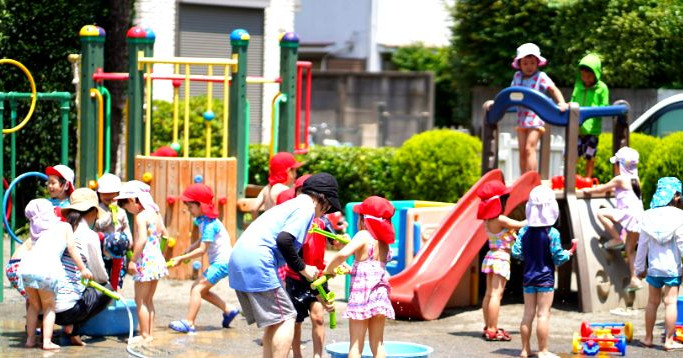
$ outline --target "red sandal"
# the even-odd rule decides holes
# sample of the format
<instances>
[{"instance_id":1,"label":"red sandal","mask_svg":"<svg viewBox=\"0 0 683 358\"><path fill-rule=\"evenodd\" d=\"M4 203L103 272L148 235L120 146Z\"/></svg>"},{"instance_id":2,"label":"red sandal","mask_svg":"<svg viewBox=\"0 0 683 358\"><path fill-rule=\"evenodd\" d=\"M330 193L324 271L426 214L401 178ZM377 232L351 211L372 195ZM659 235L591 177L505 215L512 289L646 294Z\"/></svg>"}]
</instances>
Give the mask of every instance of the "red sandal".
<instances>
[{"instance_id":1,"label":"red sandal","mask_svg":"<svg viewBox=\"0 0 683 358\"><path fill-rule=\"evenodd\" d=\"M484 338L488 341L509 341L512 339L506 331L502 329L498 329L498 330L494 332L495 331L488 330L485 332L485 336Z\"/></svg>"}]
</instances>

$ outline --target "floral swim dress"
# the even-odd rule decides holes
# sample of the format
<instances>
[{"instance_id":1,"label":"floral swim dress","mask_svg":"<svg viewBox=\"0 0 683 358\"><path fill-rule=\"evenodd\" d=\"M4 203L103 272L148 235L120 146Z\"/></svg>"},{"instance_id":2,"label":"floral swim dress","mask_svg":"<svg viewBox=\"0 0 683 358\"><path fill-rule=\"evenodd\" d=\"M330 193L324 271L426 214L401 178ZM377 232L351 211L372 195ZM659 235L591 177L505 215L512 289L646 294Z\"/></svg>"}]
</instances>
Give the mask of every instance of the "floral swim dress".
<instances>
[{"instance_id":1,"label":"floral swim dress","mask_svg":"<svg viewBox=\"0 0 683 358\"><path fill-rule=\"evenodd\" d=\"M156 227L155 223L149 223L147 230L147 240L140 256L137 260L136 263L137 272L133 275L133 280L137 282L147 282L160 279L168 274L166 262L161 250L161 233Z\"/></svg>"}]
</instances>

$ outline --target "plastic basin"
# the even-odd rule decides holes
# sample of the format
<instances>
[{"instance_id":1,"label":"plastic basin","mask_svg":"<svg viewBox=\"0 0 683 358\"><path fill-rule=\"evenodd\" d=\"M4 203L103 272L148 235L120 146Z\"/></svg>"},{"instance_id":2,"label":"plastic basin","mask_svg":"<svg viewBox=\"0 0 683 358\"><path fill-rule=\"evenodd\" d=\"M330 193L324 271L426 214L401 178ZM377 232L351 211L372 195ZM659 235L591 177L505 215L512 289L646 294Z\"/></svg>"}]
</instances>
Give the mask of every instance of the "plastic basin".
<instances>
[{"instance_id":1,"label":"plastic basin","mask_svg":"<svg viewBox=\"0 0 683 358\"><path fill-rule=\"evenodd\" d=\"M678 298L677 305L677 321L676 319L677 324L683 325L683 296L679 296Z\"/></svg>"},{"instance_id":2,"label":"plastic basin","mask_svg":"<svg viewBox=\"0 0 683 358\"><path fill-rule=\"evenodd\" d=\"M403 357L407 358L428 357L433 352L433 348L428 346L409 342L391 341L385 341L384 344L387 357L392 357L396 358ZM348 357L349 346L349 342L339 342L335 343L329 344L326 347L326 352L329 353L331 358L344 358ZM372 354L368 342L365 342L362 354L363 358L371 358Z\"/></svg>"}]
</instances>

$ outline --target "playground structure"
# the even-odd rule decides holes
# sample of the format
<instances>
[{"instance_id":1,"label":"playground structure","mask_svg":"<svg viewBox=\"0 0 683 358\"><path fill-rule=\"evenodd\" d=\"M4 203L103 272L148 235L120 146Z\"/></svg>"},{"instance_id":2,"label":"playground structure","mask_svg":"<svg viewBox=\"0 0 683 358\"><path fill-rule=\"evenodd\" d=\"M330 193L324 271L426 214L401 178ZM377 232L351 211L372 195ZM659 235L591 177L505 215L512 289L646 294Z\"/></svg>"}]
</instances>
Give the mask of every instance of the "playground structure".
<instances>
[{"instance_id":1,"label":"playground structure","mask_svg":"<svg viewBox=\"0 0 683 358\"><path fill-rule=\"evenodd\" d=\"M127 81L127 114L124 133L126 142L124 179L138 179L148 183L165 219L170 236L176 240L176 245L168 245L165 255L169 257L181 254L191 243L191 217L179 200L180 193L192 183L202 182L213 188L222 219L233 241L237 238L237 222L241 217L235 201L244 196L248 175L248 102L246 98L246 85L279 85L278 95L273 100L271 151L307 152L308 146L308 126L310 122L311 62L297 62L298 36L291 31L280 36L280 78L246 77L247 50L250 37L246 30L238 29L229 34L233 53L227 58L157 58L152 55L156 36L152 30L134 26L127 33L129 68L127 73L103 73L105 32L100 26L86 25L80 30L81 54L69 56L79 78L75 98L78 105L78 150L76 162L76 185L96 188L96 178L111 171L111 121L110 116L111 96L105 85L107 81ZM10 103L12 127L3 130L3 134L11 134L11 179L15 179L16 132L29 121L38 100L56 101L60 104L62 129L60 162L68 166L68 117L73 94L66 92L38 93L29 70L16 60L2 59L0 63L15 65L25 73L32 87L32 93L0 93L0 115L4 110L4 100ZM152 95L154 81L172 81L174 89L173 136L170 146L183 154L179 157L151 157L151 147L154 137ZM207 83L207 107L203 113L206 148L204 158L190 158L189 149L190 85L194 82ZM212 105L213 84L222 85L223 110L220 157L211 157L211 121L216 120ZM31 99L31 109L24 119L17 126L17 101ZM193 273L191 265L179 265L171 270L170 278L189 278ZM155 64L171 64L175 68L172 75L154 73ZM207 69L207 75L191 74L191 68L202 66ZM14 213L12 209L11 222L4 227L13 235ZM10 251L20 240L14 234ZM223 70L220 76L212 74L215 67ZM184 106L181 112L180 95L182 89ZM303 119L300 107L307 108ZM0 152L0 171L2 171L2 157ZM184 122L180 130L180 116ZM0 188L0 197L5 195Z\"/></svg>"}]
</instances>

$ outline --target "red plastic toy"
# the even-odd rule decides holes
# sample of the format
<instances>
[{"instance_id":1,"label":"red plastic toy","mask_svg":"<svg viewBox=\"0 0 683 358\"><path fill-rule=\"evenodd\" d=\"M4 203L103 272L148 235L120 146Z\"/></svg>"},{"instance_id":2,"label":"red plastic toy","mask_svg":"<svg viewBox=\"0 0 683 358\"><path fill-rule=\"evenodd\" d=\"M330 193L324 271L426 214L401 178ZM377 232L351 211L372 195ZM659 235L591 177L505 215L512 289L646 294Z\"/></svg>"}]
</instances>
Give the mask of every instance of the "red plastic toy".
<instances>
[{"instance_id":1,"label":"red plastic toy","mask_svg":"<svg viewBox=\"0 0 683 358\"><path fill-rule=\"evenodd\" d=\"M631 322L621 323L592 323L582 322L580 332L575 332L573 337L572 352L576 354L583 354L589 356L593 356L599 353L617 353L624 357L626 353L626 343L631 341L633 334L633 327Z\"/></svg>"}]
</instances>

